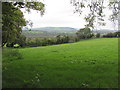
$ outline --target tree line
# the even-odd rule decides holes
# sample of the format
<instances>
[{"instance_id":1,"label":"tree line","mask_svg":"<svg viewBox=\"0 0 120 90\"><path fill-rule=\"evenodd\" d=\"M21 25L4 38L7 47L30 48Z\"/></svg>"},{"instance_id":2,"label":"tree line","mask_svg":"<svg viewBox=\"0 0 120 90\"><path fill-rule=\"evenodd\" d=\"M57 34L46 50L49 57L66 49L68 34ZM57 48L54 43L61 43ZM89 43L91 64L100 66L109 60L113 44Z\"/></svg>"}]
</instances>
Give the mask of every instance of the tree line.
<instances>
[{"instance_id":1,"label":"tree line","mask_svg":"<svg viewBox=\"0 0 120 90\"><path fill-rule=\"evenodd\" d=\"M33 38L27 38L23 35L19 35L21 36L12 43L9 43L5 45L8 47L12 47L16 48L21 47L34 47L43 46L54 45L68 43L78 42L79 41L92 38L109 38L116 37L120 37L120 32L109 33L104 35L99 34L101 33L96 33L96 34L92 32L90 28L84 28L80 29L80 30L76 32L76 36L59 35L53 38L45 37L47 38L37 38L31 39Z\"/></svg>"}]
</instances>

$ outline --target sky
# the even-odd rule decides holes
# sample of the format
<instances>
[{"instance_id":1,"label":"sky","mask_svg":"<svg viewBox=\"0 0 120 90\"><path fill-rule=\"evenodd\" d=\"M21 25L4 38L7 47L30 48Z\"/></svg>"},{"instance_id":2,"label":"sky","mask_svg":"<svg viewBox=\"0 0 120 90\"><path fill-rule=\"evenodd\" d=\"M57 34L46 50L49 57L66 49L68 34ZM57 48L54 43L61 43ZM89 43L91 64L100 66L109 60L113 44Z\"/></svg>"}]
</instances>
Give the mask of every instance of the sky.
<instances>
[{"instance_id":1,"label":"sky","mask_svg":"<svg viewBox=\"0 0 120 90\"><path fill-rule=\"evenodd\" d=\"M73 7L71 3L70 5L70 0L43 0L43 2L45 5L45 12L43 16L41 16L39 12L37 12L34 10L31 11L31 13L24 13L24 15L25 19L30 20L33 22L33 27L31 28L47 27L67 27L80 28L84 28L84 26L86 23L84 19L85 15L79 16L79 14L78 13L74 13L74 7ZM113 27L113 23L111 23L108 19L107 21L108 17L107 15L105 18L105 20L107 23L105 27L98 26L98 29L114 29ZM108 15L110 15L111 11L109 10L105 10L104 12ZM86 8L84 15L85 14L88 12ZM23 10L22 10L23 12L25 11Z\"/></svg>"}]
</instances>

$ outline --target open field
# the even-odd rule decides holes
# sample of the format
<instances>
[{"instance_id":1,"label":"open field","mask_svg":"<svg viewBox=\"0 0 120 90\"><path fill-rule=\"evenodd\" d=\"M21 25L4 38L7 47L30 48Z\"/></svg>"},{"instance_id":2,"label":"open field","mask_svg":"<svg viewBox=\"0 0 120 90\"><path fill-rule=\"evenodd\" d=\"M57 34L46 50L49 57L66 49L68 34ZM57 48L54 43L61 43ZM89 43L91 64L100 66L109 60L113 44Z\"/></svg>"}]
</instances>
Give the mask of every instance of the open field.
<instances>
[{"instance_id":1,"label":"open field","mask_svg":"<svg viewBox=\"0 0 120 90\"><path fill-rule=\"evenodd\" d=\"M24 48L18 49L19 51L22 55L19 59L14 58L14 60L10 59L14 57L3 57L3 84L3 88L8 88L12 87L25 88L29 87L30 88L83 88L114 88L118 87L118 39L116 38L102 38L98 39L91 39L82 41L75 43L56 45L42 47ZM3 49L3 56L6 53Z\"/></svg>"}]
</instances>

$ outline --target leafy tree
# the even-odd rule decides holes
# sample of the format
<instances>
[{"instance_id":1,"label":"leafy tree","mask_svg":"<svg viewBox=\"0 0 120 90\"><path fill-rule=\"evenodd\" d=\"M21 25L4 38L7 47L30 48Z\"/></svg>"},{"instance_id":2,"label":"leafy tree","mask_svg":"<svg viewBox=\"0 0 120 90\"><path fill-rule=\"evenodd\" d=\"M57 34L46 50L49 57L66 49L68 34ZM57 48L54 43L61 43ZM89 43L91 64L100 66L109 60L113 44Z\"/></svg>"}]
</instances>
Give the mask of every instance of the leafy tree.
<instances>
[{"instance_id":1,"label":"leafy tree","mask_svg":"<svg viewBox=\"0 0 120 90\"><path fill-rule=\"evenodd\" d=\"M69 36L64 35L63 39L64 43L68 43L70 39Z\"/></svg>"},{"instance_id":2,"label":"leafy tree","mask_svg":"<svg viewBox=\"0 0 120 90\"><path fill-rule=\"evenodd\" d=\"M100 37L100 33L97 33L96 36L98 39Z\"/></svg>"},{"instance_id":3,"label":"leafy tree","mask_svg":"<svg viewBox=\"0 0 120 90\"><path fill-rule=\"evenodd\" d=\"M109 7L112 11L112 15L108 16L110 17L109 20L113 22L114 26L114 31L115 29L115 28L117 24L116 24L118 21L118 16L120 12L119 11L120 7L119 9L120 5L119 7L120 3L120 0L119 2L117 1L113 1L115 2L110 2L109 5Z\"/></svg>"},{"instance_id":4,"label":"leafy tree","mask_svg":"<svg viewBox=\"0 0 120 90\"><path fill-rule=\"evenodd\" d=\"M76 34L78 38L83 39L91 38L93 36L92 32L90 28L83 28L79 30Z\"/></svg>"},{"instance_id":5,"label":"leafy tree","mask_svg":"<svg viewBox=\"0 0 120 90\"><path fill-rule=\"evenodd\" d=\"M107 6L106 4L106 0L71 0L71 4L75 7L75 14L76 12L79 13L81 15L85 12L83 11L87 11L85 9L87 8L88 11L84 18L86 22L87 22L85 26L88 27L93 28L95 27L95 23L99 24L100 25L104 26L105 24L104 19L105 15L106 14L102 11L107 8L112 10L113 12L111 16L110 14L110 21L111 19L114 23L116 19L117 21L118 19L118 11L119 13L118 9L119 10L118 6L119 0L109 0Z\"/></svg>"},{"instance_id":6,"label":"leafy tree","mask_svg":"<svg viewBox=\"0 0 120 90\"><path fill-rule=\"evenodd\" d=\"M114 37L120 37L120 31L116 31L118 32L110 33L103 35L103 37L111 38Z\"/></svg>"},{"instance_id":7,"label":"leafy tree","mask_svg":"<svg viewBox=\"0 0 120 90\"><path fill-rule=\"evenodd\" d=\"M26 45L26 37L24 35L20 35L19 37L15 42L15 44L19 44L22 48L23 47Z\"/></svg>"},{"instance_id":8,"label":"leafy tree","mask_svg":"<svg viewBox=\"0 0 120 90\"><path fill-rule=\"evenodd\" d=\"M26 11L30 12L31 9L35 10L40 11L41 15L43 15L44 11L44 4L40 2L3 2L2 5L2 21L3 19L2 24L3 24L2 29L2 40L3 38L2 42L2 46L4 46L6 44L10 44L15 42L15 40L17 40L20 36L22 31L22 27L25 26L26 26L27 23L26 22L23 15L22 10L21 12L20 8L25 8L26 10Z\"/></svg>"},{"instance_id":9,"label":"leafy tree","mask_svg":"<svg viewBox=\"0 0 120 90\"><path fill-rule=\"evenodd\" d=\"M23 18L23 14L20 10L19 8L13 6L12 3L10 3L4 2L2 5L2 9L3 7L2 12L3 17L2 18L3 22L1 23L3 23L2 32L2 38L3 40L2 41L3 45L7 43L13 43L21 33L21 28L26 25L25 19Z\"/></svg>"},{"instance_id":10,"label":"leafy tree","mask_svg":"<svg viewBox=\"0 0 120 90\"><path fill-rule=\"evenodd\" d=\"M115 32L117 37L120 37L120 31L116 31L118 32Z\"/></svg>"},{"instance_id":11,"label":"leafy tree","mask_svg":"<svg viewBox=\"0 0 120 90\"><path fill-rule=\"evenodd\" d=\"M61 44L62 43L61 38L61 36L59 34L57 37L56 35L57 42L56 40L56 44Z\"/></svg>"},{"instance_id":12,"label":"leafy tree","mask_svg":"<svg viewBox=\"0 0 120 90\"><path fill-rule=\"evenodd\" d=\"M63 36L60 35L56 36L57 41L56 39L56 44L68 43L70 38L68 38L70 37L65 35Z\"/></svg>"}]
</instances>

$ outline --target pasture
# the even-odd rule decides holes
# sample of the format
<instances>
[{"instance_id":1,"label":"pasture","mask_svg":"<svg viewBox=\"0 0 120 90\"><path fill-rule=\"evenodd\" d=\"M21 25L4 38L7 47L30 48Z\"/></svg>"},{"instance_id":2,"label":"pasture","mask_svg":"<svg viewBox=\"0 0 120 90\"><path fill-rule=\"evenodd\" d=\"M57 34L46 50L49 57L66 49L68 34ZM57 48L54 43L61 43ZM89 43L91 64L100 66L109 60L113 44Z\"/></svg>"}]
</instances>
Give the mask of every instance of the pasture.
<instances>
[{"instance_id":1,"label":"pasture","mask_svg":"<svg viewBox=\"0 0 120 90\"><path fill-rule=\"evenodd\" d=\"M14 88L12 87L19 88L117 88L118 86L118 38L101 38L97 39L93 39L85 40L79 42L73 43L64 44L48 46L41 47L23 48L18 49L19 53L18 54L19 58L16 58L15 53L11 56L6 57L7 50L3 50L3 88Z\"/></svg>"}]
</instances>

